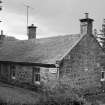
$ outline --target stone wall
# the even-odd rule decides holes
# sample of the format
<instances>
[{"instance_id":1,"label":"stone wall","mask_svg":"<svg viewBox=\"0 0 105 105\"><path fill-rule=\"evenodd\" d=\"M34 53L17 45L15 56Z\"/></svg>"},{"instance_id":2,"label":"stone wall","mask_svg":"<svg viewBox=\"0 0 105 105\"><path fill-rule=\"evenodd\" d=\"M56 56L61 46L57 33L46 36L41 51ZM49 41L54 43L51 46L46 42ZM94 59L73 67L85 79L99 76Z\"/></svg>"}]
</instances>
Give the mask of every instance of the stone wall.
<instances>
[{"instance_id":1,"label":"stone wall","mask_svg":"<svg viewBox=\"0 0 105 105\"><path fill-rule=\"evenodd\" d=\"M97 92L98 91L97 89L101 88L101 82L100 84L101 75L101 71L102 67L99 65L101 65L100 62L100 56L102 52L103 54L103 52L99 45L95 39L92 35L87 35L85 36L81 39L81 40L68 54L62 61L61 64L60 72L60 76L62 83L67 85L78 90L78 89L81 90L85 90L83 91L87 90L91 91L92 89L92 93L95 88Z\"/></svg>"},{"instance_id":2,"label":"stone wall","mask_svg":"<svg viewBox=\"0 0 105 105\"><path fill-rule=\"evenodd\" d=\"M25 83L34 84L35 86L35 80L33 83L33 78L35 77L32 77L36 75L33 74L33 67L37 67L39 66L29 66L25 65L13 64L0 64L0 78L4 80L5 78L6 82L8 79L8 81L16 83L16 82L21 83ZM45 87L53 87L53 85L57 78L57 72L53 72L51 72L55 70L56 71L56 68L55 68L39 67L40 69L40 80L38 85L43 85ZM11 68L11 65L14 65L15 76L13 78L13 72ZM38 83L37 81L36 84Z\"/></svg>"},{"instance_id":3,"label":"stone wall","mask_svg":"<svg viewBox=\"0 0 105 105\"><path fill-rule=\"evenodd\" d=\"M28 66L26 66L16 65L16 70L15 68L16 75L17 76L15 76L17 81L21 82L25 82L32 83L32 67Z\"/></svg>"},{"instance_id":4,"label":"stone wall","mask_svg":"<svg viewBox=\"0 0 105 105\"><path fill-rule=\"evenodd\" d=\"M41 67L41 81L44 86L45 87L51 89L52 89L56 86L57 82L58 78L57 80L58 76L57 78L58 75L57 68L47 68Z\"/></svg>"},{"instance_id":5,"label":"stone wall","mask_svg":"<svg viewBox=\"0 0 105 105\"><path fill-rule=\"evenodd\" d=\"M11 76L10 69L10 68L8 64L0 64L0 78L4 79L5 80L10 80L10 74Z\"/></svg>"}]
</instances>

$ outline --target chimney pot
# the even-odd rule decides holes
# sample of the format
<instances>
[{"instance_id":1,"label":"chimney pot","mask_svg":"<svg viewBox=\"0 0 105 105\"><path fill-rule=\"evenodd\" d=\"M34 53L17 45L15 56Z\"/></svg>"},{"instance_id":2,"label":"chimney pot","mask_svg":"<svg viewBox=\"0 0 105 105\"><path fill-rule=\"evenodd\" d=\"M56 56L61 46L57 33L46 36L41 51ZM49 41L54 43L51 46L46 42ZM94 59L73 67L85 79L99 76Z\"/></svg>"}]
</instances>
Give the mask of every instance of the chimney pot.
<instances>
[{"instance_id":1,"label":"chimney pot","mask_svg":"<svg viewBox=\"0 0 105 105\"><path fill-rule=\"evenodd\" d=\"M34 24L30 25L33 26L34 26Z\"/></svg>"},{"instance_id":2,"label":"chimney pot","mask_svg":"<svg viewBox=\"0 0 105 105\"><path fill-rule=\"evenodd\" d=\"M85 13L85 18L87 19L89 15L89 13Z\"/></svg>"}]
</instances>

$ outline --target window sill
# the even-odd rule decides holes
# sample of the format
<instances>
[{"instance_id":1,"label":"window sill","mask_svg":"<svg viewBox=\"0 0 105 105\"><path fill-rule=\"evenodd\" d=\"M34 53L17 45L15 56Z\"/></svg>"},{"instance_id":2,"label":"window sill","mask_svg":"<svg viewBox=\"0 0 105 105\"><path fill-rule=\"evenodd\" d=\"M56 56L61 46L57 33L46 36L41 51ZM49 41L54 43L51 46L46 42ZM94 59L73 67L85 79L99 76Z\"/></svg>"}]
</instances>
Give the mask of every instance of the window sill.
<instances>
[{"instance_id":1,"label":"window sill","mask_svg":"<svg viewBox=\"0 0 105 105\"><path fill-rule=\"evenodd\" d=\"M101 79L100 81L103 81L101 82L105 81L105 79Z\"/></svg>"},{"instance_id":2,"label":"window sill","mask_svg":"<svg viewBox=\"0 0 105 105\"><path fill-rule=\"evenodd\" d=\"M15 78L17 77L12 77L13 80L17 79Z\"/></svg>"},{"instance_id":3,"label":"window sill","mask_svg":"<svg viewBox=\"0 0 105 105\"><path fill-rule=\"evenodd\" d=\"M40 82L39 81L35 81L35 84L40 85Z\"/></svg>"}]
</instances>

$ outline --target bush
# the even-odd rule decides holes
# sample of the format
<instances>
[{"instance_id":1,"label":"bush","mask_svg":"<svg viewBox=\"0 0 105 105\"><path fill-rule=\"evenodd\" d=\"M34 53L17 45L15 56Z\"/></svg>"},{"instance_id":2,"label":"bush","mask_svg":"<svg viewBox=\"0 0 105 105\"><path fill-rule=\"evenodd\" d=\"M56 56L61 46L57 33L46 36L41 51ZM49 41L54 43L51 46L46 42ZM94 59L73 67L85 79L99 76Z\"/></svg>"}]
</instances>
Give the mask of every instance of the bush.
<instances>
[{"instance_id":1,"label":"bush","mask_svg":"<svg viewBox=\"0 0 105 105\"><path fill-rule=\"evenodd\" d=\"M80 98L81 99L73 99L73 98L66 95L66 92L65 94L61 94L55 95L44 96L40 97L39 102L35 105L84 105L85 103L84 99Z\"/></svg>"},{"instance_id":2,"label":"bush","mask_svg":"<svg viewBox=\"0 0 105 105\"><path fill-rule=\"evenodd\" d=\"M55 88L52 90L51 91L48 87L46 90L39 99L39 100L36 105L87 105L88 104L84 98L79 96L78 95L74 89L67 88L67 86L64 86L60 84L61 85L59 85Z\"/></svg>"}]
</instances>

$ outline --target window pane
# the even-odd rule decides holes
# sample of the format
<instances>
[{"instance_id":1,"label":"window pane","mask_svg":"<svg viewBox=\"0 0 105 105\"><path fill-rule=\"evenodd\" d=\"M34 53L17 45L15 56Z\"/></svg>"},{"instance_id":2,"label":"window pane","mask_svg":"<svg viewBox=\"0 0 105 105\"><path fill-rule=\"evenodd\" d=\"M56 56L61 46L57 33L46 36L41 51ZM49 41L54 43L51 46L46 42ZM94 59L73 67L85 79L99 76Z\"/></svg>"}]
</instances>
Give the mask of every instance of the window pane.
<instances>
[{"instance_id":1,"label":"window pane","mask_svg":"<svg viewBox=\"0 0 105 105\"><path fill-rule=\"evenodd\" d=\"M10 67L12 74L13 77L15 77L15 65L11 65Z\"/></svg>"},{"instance_id":2,"label":"window pane","mask_svg":"<svg viewBox=\"0 0 105 105\"><path fill-rule=\"evenodd\" d=\"M40 81L40 68L36 67L33 68L34 72L34 81Z\"/></svg>"},{"instance_id":3,"label":"window pane","mask_svg":"<svg viewBox=\"0 0 105 105\"><path fill-rule=\"evenodd\" d=\"M35 68L35 73L39 73L40 71L40 69L39 68Z\"/></svg>"},{"instance_id":4,"label":"window pane","mask_svg":"<svg viewBox=\"0 0 105 105\"><path fill-rule=\"evenodd\" d=\"M101 74L102 72L101 76L103 77L100 78L104 79L105 72L102 71Z\"/></svg>"},{"instance_id":5,"label":"window pane","mask_svg":"<svg viewBox=\"0 0 105 105\"><path fill-rule=\"evenodd\" d=\"M34 81L40 81L40 74L37 74L35 75L36 79L35 77L36 80Z\"/></svg>"}]
</instances>

